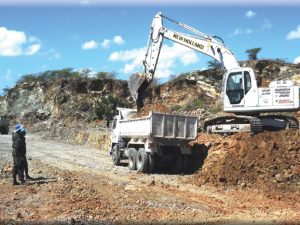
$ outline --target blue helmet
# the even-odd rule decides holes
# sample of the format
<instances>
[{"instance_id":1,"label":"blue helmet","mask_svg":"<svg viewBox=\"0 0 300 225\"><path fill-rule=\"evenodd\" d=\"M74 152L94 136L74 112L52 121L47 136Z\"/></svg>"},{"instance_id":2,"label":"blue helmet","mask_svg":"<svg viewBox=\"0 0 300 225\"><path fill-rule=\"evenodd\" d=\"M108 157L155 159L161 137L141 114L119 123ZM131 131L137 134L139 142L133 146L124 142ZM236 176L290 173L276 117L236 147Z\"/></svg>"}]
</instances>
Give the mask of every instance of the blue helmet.
<instances>
[{"instance_id":1,"label":"blue helmet","mask_svg":"<svg viewBox=\"0 0 300 225\"><path fill-rule=\"evenodd\" d=\"M27 133L27 130L26 130L22 128L21 130L21 134L26 133Z\"/></svg>"},{"instance_id":2,"label":"blue helmet","mask_svg":"<svg viewBox=\"0 0 300 225\"><path fill-rule=\"evenodd\" d=\"M15 130L14 133L15 133L23 128L23 125L21 124L19 124L15 126Z\"/></svg>"}]
</instances>

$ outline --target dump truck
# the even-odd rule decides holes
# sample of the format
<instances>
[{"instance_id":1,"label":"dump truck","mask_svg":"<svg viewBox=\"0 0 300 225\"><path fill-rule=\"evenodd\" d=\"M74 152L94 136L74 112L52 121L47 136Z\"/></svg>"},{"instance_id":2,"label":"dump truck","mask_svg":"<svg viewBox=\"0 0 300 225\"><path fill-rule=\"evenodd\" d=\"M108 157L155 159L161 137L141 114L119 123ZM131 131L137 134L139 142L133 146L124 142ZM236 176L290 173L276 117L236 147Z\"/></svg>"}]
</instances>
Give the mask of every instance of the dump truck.
<instances>
[{"instance_id":1,"label":"dump truck","mask_svg":"<svg viewBox=\"0 0 300 225\"><path fill-rule=\"evenodd\" d=\"M3 134L8 134L9 132L10 120L5 120L0 118L0 133Z\"/></svg>"},{"instance_id":2,"label":"dump truck","mask_svg":"<svg viewBox=\"0 0 300 225\"><path fill-rule=\"evenodd\" d=\"M163 112L150 111L149 115L145 117L133 118L137 111L136 109L117 108L119 113L113 120L111 135L111 144L109 150L112 157L112 161L114 165L119 165L121 159L128 159L129 167L130 170L137 170L144 173L150 173L153 171L154 165L161 166L169 166L172 173L176 173L187 172L189 165L189 157L192 152L189 142L194 141L197 137L197 116L189 115L182 115Z\"/></svg>"}]
</instances>

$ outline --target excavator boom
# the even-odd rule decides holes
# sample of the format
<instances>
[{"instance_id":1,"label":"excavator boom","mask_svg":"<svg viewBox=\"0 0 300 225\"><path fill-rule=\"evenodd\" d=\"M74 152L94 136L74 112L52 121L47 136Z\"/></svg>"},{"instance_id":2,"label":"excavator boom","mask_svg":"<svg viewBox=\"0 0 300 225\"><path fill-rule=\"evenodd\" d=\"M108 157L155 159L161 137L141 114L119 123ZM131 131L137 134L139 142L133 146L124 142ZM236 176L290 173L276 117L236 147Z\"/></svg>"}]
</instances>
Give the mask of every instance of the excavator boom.
<instances>
[{"instance_id":1,"label":"excavator boom","mask_svg":"<svg viewBox=\"0 0 300 225\"><path fill-rule=\"evenodd\" d=\"M208 35L194 29L182 23L179 23L165 16L160 13L158 13L154 18L152 23L145 56L145 60L143 62L144 69L143 73L134 73L130 76L128 86L131 94L134 100L136 101L138 110L143 107L143 100L145 96L145 92L147 88L152 81L154 76L160 53L163 40L165 38L212 57L221 63L223 67L224 72L230 70L234 68L240 68L239 64L233 52L223 43L218 42L214 38L220 38L213 35ZM194 36L174 31L170 29L164 28L162 20L163 17L177 24L181 27L186 29L198 35L199 37ZM147 68L150 72L146 73ZM148 58L148 53L150 54ZM151 46L151 50L149 50ZM149 64L147 63L149 60Z\"/></svg>"}]
</instances>

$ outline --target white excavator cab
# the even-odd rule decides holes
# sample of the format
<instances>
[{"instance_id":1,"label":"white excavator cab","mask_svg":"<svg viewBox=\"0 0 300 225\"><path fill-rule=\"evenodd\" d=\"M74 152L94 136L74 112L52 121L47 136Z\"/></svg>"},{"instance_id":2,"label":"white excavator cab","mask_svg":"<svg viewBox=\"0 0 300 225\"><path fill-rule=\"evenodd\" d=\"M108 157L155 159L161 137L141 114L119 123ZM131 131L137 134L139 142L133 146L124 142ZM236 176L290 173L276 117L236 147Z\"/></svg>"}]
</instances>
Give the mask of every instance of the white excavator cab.
<instances>
[{"instance_id":1,"label":"white excavator cab","mask_svg":"<svg viewBox=\"0 0 300 225\"><path fill-rule=\"evenodd\" d=\"M234 109L237 108L250 107L254 107L258 106L258 97L257 84L256 80L255 75L252 69L248 68L242 69L244 68L237 68L239 69L234 69L225 74L224 78L223 91L224 110L232 112L233 111L240 111L240 109Z\"/></svg>"}]
</instances>

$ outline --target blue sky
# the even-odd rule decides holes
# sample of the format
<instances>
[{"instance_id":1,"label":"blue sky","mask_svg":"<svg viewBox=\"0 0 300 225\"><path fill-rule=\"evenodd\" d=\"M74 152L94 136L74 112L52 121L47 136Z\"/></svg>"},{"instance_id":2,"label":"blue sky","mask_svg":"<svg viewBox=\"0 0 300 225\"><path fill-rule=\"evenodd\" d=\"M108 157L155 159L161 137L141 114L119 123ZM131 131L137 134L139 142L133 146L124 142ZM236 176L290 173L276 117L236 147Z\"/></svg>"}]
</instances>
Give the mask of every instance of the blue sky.
<instances>
[{"instance_id":1,"label":"blue sky","mask_svg":"<svg viewBox=\"0 0 300 225\"><path fill-rule=\"evenodd\" d=\"M132 73L138 71L142 72L141 60L144 56L153 17L159 12L177 21L182 22L204 33L217 35L223 39L225 43L235 54L239 61L247 59L246 49L261 47L262 51L258 54L258 58L285 58L292 63L300 63L300 3L289 0L284 5L279 1L261 1L246 1L240 6L238 2L230 1L198 1L186 0L184 6L181 1L165 1L163 6L157 1L143 1L143 5L135 1L122 1L114 0L109 3L99 0L72 0L32 1L9 0L11 1L0 1L0 93L5 86L12 87L21 75L71 67L75 69L89 68L97 72L102 71L118 71L118 79L127 80ZM162 82L168 81L168 75L192 71L196 69L207 69L207 62L212 59L200 53L184 47L165 39L163 45L157 70L155 76L161 78ZM164 20L164 26L180 32L191 34L186 30L167 20Z\"/></svg>"}]
</instances>

